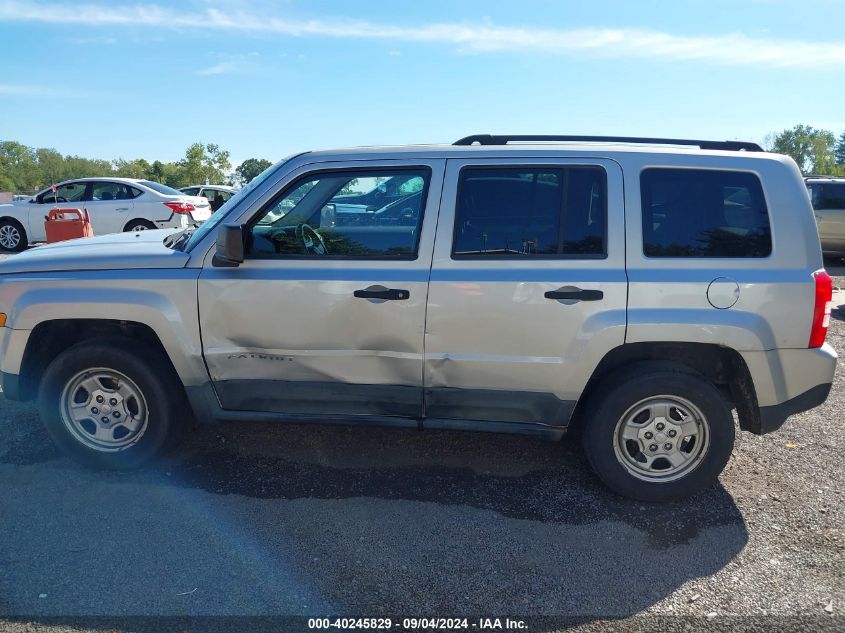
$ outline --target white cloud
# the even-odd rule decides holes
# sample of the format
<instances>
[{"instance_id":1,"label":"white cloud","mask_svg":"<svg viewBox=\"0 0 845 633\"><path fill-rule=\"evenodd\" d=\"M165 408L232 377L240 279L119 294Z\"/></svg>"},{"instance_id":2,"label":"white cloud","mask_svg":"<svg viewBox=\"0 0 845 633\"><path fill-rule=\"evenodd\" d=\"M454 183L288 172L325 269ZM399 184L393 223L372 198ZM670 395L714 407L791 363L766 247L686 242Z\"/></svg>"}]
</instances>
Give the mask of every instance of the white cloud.
<instances>
[{"instance_id":1,"label":"white cloud","mask_svg":"<svg viewBox=\"0 0 845 633\"><path fill-rule=\"evenodd\" d=\"M49 96L57 94L56 90L49 87L24 84L16 84L0 83L0 95L21 96Z\"/></svg>"},{"instance_id":2,"label":"white cloud","mask_svg":"<svg viewBox=\"0 0 845 633\"><path fill-rule=\"evenodd\" d=\"M237 72L243 72L253 70L257 65L257 61L260 56L259 52L251 52L245 55L233 55L210 52L209 54L218 58L219 62L196 72L200 75L214 75L227 74Z\"/></svg>"},{"instance_id":3,"label":"white cloud","mask_svg":"<svg viewBox=\"0 0 845 633\"><path fill-rule=\"evenodd\" d=\"M602 28L562 29L498 26L488 21L481 23L436 23L405 26L352 19L292 19L240 10L207 8L195 11L180 11L153 4L114 6L106 4L34 3L27 0L0 0L0 21L118 26L123 25L175 28L198 28L249 34L274 34L295 37L318 37L342 39L359 39L407 43L412 42L454 46L462 51L475 53L518 52L571 55L576 54L605 58L643 58L661 61L695 61L724 65L750 65L763 67L828 68L845 66L845 43L754 37L738 33L698 36L679 35L646 29L622 28Z\"/></svg>"},{"instance_id":4,"label":"white cloud","mask_svg":"<svg viewBox=\"0 0 845 633\"><path fill-rule=\"evenodd\" d=\"M198 74L203 75L216 75L234 72L237 68L237 64L233 61L224 61L206 68L198 71Z\"/></svg>"}]
</instances>

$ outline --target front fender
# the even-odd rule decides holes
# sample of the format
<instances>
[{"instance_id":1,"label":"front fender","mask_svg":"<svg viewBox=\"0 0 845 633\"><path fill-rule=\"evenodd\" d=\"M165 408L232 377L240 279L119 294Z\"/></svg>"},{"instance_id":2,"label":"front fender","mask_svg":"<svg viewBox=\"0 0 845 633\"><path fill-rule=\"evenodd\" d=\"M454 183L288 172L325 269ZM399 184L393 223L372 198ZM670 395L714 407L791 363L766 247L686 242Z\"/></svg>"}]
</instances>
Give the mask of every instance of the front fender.
<instances>
[{"instance_id":1,"label":"front fender","mask_svg":"<svg viewBox=\"0 0 845 633\"><path fill-rule=\"evenodd\" d=\"M0 311L7 312L7 340L2 361L2 371L8 374L19 374L25 348L38 342L29 340L29 333L42 323L54 320L72 320L79 319L129 321L146 325L157 335L183 383L187 386L207 383L208 376L203 362L197 314L197 269L145 270L150 276L138 279L138 271L114 271L44 274L6 277L0 284Z\"/></svg>"}]
</instances>

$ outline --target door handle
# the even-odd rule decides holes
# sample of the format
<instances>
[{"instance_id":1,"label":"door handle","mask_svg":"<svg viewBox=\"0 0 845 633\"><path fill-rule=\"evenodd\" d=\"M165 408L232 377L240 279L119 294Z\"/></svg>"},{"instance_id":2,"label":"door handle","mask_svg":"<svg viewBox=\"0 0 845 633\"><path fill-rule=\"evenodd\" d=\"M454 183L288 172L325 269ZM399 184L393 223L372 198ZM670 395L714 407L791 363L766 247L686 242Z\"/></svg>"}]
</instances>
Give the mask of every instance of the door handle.
<instances>
[{"instance_id":1,"label":"door handle","mask_svg":"<svg viewBox=\"0 0 845 633\"><path fill-rule=\"evenodd\" d=\"M603 299L603 292L599 290L586 290L575 288L569 290L560 290L548 291L544 293L545 298L555 300L593 301L597 301Z\"/></svg>"},{"instance_id":2,"label":"door handle","mask_svg":"<svg viewBox=\"0 0 845 633\"><path fill-rule=\"evenodd\" d=\"M377 286L364 289L355 290L353 294L355 298L375 299L379 299L392 301L409 299L410 295L410 291L403 289L390 289Z\"/></svg>"},{"instance_id":3,"label":"door handle","mask_svg":"<svg viewBox=\"0 0 845 633\"><path fill-rule=\"evenodd\" d=\"M115 210L119 212L123 211L127 211L129 210L128 207L124 207L122 208L118 208Z\"/></svg>"}]
</instances>

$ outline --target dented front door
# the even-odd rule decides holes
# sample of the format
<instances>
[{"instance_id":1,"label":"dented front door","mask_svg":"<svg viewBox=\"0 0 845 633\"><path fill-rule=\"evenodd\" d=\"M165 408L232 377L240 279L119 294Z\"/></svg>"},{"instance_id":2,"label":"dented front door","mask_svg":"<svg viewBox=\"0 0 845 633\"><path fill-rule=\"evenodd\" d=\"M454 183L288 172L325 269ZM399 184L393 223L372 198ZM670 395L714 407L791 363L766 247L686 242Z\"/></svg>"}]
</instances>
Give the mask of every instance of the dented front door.
<instances>
[{"instance_id":1,"label":"dented front door","mask_svg":"<svg viewBox=\"0 0 845 633\"><path fill-rule=\"evenodd\" d=\"M416 259L408 260L314 257L295 259L248 259L236 268L213 267L209 256L199 280L199 308L204 357L223 409L301 415L349 415L421 417L422 413L422 377L425 311L436 220L445 161L423 161L392 161L384 168L423 167L431 174L425 190ZM310 174L305 170L289 178L280 195L303 181ZM344 169L344 164L321 164L320 169ZM378 162L363 167L378 169ZM362 169L362 161L353 165Z\"/></svg>"}]
</instances>

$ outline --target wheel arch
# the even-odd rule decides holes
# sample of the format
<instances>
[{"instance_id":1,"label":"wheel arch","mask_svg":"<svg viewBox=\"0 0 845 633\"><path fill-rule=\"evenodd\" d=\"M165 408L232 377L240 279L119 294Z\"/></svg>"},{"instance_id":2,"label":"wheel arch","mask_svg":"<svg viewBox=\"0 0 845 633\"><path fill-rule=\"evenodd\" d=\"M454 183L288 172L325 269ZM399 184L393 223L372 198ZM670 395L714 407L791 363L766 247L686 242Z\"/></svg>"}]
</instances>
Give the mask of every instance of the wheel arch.
<instances>
[{"instance_id":1,"label":"wheel arch","mask_svg":"<svg viewBox=\"0 0 845 633\"><path fill-rule=\"evenodd\" d=\"M601 382L615 371L635 365L658 361L669 362L692 370L701 375L716 386L732 406L736 408L741 429L760 434L761 423L756 391L748 366L740 353L732 348L707 343L661 342L628 343L617 347L609 351L598 364L588 381L575 408L570 424L572 431L579 432L584 422L583 413L588 401L596 392Z\"/></svg>"},{"instance_id":2,"label":"wheel arch","mask_svg":"<svg viewBox=\"0 0 845 633\"><path fill-rule=\"evenodd\" d=\"M155 222L145 218L141 217L136 217L124 223L123 232L126 232L130 230L130 227L142 224L150 226L154 229L157 228Z\"/></svg>"},{"instance_id":3,"label":"wheel arch","mask_svg":"<svg viewBox=\"0 0 845 633\"><path fill-rule=\"evenodd\" d=\"M149 325L134 321L110 319L51 319L39 323L31 332L22 357L17 387L17 399L28 400L35 398L44 372L51 361L62 352L79 343L95 340L120 339L128 339L139 342L159 353L168 365L167 370L179 375L171 357L157 333Z\"/></svg>"}]
</instances>

